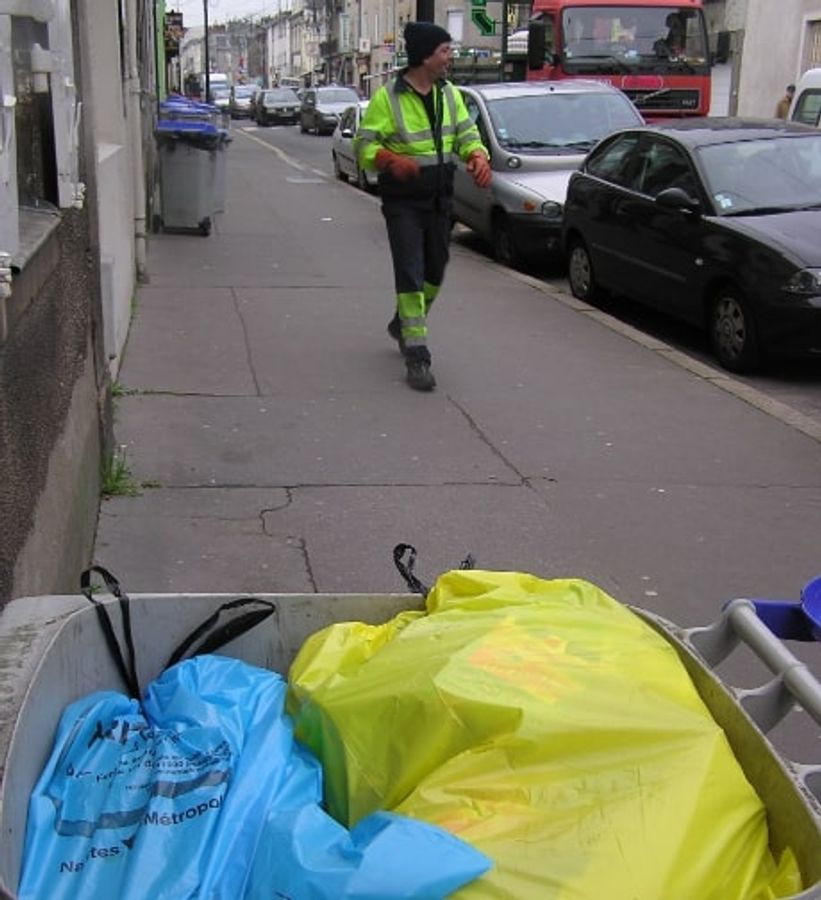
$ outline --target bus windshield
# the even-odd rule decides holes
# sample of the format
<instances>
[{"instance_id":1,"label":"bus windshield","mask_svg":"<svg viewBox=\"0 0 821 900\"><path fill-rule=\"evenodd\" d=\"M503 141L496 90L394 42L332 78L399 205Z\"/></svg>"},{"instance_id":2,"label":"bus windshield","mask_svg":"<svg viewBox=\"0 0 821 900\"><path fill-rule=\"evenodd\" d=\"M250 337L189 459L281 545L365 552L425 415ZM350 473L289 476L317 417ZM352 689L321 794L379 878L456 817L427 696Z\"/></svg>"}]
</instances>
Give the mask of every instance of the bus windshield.
<instances>
[{"instance_id":1,"label":"bus windshield","mask_svg":"<svg viewBox=\"0 0 821 900\"><path fill-rule=\"evenodd\" d=\"M688 73L701 72L709 65L705 26L701 9L675 6L601 6L567 7L562 11L563 59L565 72L576 74L615 72L664 71Z\"/></svg>"}]
</instances>

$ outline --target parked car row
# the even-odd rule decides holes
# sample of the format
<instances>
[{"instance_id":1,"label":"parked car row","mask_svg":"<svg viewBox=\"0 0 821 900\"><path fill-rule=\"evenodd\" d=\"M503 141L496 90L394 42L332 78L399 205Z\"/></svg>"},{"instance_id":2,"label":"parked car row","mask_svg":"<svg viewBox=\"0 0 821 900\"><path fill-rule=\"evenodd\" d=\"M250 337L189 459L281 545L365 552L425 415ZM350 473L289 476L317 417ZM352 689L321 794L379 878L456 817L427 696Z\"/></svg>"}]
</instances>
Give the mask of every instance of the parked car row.
<instances>
[{"instance_id":1,"label":"parked car row","mask_svg":"<svg viewBox=\"0 0 821 900\"><path fill-rule=\"evenodd\" d=\"M256 95L259 90L258 86L254 84L238 84L231 87L229 105L230 115L232 119L249 118L253 117L254 106L254 102Z\"/></svg>"},{"instance_id":2,"label":"parked car row","mask_svg":"<svg viewBox=\"0 0 821 900\"><path fill-rule=\"evenodd\" d=\"M569 80L542 84L534 82L465 86L461 90L469 113L489 151L494 177L489 191L476 186L463 163L457 167L454 190L454 217L490 242L498 262L513 266L523 265L535 257L560 254L564 200L569 176L599 139L618 128L643 124L644 120L625 94L607 83Z\"/></svg>"},{"instance_id":3,"label":"parked car row","mask_svg":"<svg viewBox=\"0 0 821 900\"><path fill-rule=\"evenodd\" d=\"M764 355L821 355L821 132L813 127L775 120L694 119L617 132L600 143L569 181L563 225L571 291L579 298L592 301L601 289L620 293L707 329L715 356L724 368L737 372L752 371Z\"/></svg>"},{"instance_id":4,"label":"parked car row","mask_svg":"<svg viewBox=\"0 0 821 900\"><path fill-rule=\"evenodd\" d=\"M486 239L500 262L516 266L549 256L567 260L570 288L575 296L590 303L606 292L620 294L706 329L718 363L732 372L753 371L766 355L821 356L821 130L794 122L711 118L687 119L649 126L622 92L599 82L568 81L545 84L491 84L460 87L466 104L490 153L494 177L490 190L478 189L462 164L456 170L453 217ZM367 103L356 100L340 112L331 147L335 175L370 190L376 186L375 174L361 171L351 145ZM803 116L817 115L817 92L811 94Z\"/></svg>"},{"instance_id":5,"label":"parked car row","mask_svg":"<svg viewBox=\"0 0 821 900\"><path fill-rule=\"evenodd\" d=\"M303 133L332 134L336 128L343 112L360 102L359 95L351 86L328 85L297 89L288 85L270 89L248 88L250 99L241 112L238 108L237 116L247 115L263 126L271 124L300 124L300 129Z\"/></svg>"},{"instance_id":6,"label":"parked car row","mask_svg":"<svg viewBox=\"0 0 821 900\"><path fill-rule=\"evenodd\" d=\"M339 179L354 181L362 190L371 190L377 187L377 174L372 171L367 171L361 168L353 148L353 139L358 129L362 117L368 105L368 101L359 101L354 105L347 107L340 116L332 137L332 161L335 176Z\"/></svg>"},{"instance_id":7,"label":"parked car row","mask_svg":"<svg viewBox=\"0 0 821 900\"><path fill-rule=\"evenodd\" d=\"M255 121L262 126L273 124L296 124L298 120L301 106L299 98L294 90L286 87L269 89L261 92L255 105Z\"/></svg>"},{"instance_id":8,"label":"parked car row","mask_svg":"<svg viewBox=\"0 0 821 900\"><path fill-rule=\"evenodd\" d=\"M333 85L306 88L303 94L300 113L300 129L303 133L312 132L318 134L332 134L338 124L341 114L350 106L359 102L360 98L358 94L352 87Z\"/></svg>"}]
</instances>

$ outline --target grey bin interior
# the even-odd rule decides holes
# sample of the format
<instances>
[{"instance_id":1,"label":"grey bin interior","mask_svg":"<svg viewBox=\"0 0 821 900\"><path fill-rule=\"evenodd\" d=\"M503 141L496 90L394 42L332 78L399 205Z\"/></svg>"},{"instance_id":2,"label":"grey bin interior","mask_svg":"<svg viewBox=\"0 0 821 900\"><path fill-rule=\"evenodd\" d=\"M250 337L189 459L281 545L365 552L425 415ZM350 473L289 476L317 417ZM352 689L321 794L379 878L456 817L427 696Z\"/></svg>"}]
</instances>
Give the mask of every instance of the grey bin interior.
<instances>
[{"instance_id":1,"label":"grey bin interior","mask_svg":"<svg viewBox=\"0 0 821 900\"><path fill-rule=\"evenodd\" d=\"M21 870L29 796L49 756L61 714L68 704L96 690L126 690L105 643L95 609L83 596L62 595L15 599L0 612L0 679L4 685L0 700L0 884L14 895ZM224 647L218 652L284 674L307 636L334 622L354 620L377 624L387 621L402 610L423 607L419 595L330 595L326 594L284 595L253 595L275 604L276 611L269 619ZM171 653L192 631L234 595L131 595L130 610L139 681L142 689L162 671ZM121 636L119 611L114 601L108 608L116 631Z\"/></svg>"},{"instance_id":2,"label":"grey bin interior","mask_svg":"<svg viewBox=\"0 0 821 900\"><path fill-rule=\"evenodd\" d=\"M66 705L96 690L125 690L103 637L94 607L80 595L19 598L0 611L0 648L4 691L0 697L0 829L0 885L13 892L20 877L29 796L50 753L57 724ZM771 846L776 854L787 844L795 850L807 888L792 899L821 899L821 817L817 803L803 792L798 780L723 682L706 666L677 627L639 609L634 610L674 645L713 717L724 729L742 767L767 808ZM422 597L412 594L309 594L299 595L263 594L254 595L273 604L276 612L269 618L218 652L285 675L296 653L308 636L334 622L360 621L379 625L403 610L423 607ZM129 598L139 680L143 688L161 672L174 648L233 595L134 594ZM102 594L98 599L107 601L115 630L121 634L121 616L111 598Z\"/></svg>"}]
</instances>

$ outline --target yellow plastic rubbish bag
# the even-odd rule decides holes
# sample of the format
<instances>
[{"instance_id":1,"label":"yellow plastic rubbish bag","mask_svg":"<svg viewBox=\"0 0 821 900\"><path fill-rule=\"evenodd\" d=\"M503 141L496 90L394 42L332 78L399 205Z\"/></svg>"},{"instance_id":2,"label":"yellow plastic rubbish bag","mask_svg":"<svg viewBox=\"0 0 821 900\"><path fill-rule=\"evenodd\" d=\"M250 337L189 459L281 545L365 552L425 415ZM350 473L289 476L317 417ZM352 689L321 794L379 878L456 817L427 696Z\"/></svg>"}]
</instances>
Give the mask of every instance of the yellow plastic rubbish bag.
<instances>
[{"instance_id":1,"label":"yellow plastic rubbish bag","mask_svg":"<svg viewBox=\"0 0 821 900\"><path fill-rule=\"evenodd\" d=\"M289 705L299 738L322 759L326 776L326 799L331 814L349 827L374 810L389 809L436 824L463 838L494 860L494 869L459 892L459 898L613 900L749 900L784 896L801 891L799 871L790 851L776 864L769 849L765 810L671 646L638 616L590 583L579 580L544 580L518 573L457 570L442 575L427 598L427 611L407 611L381 627L352 622L331 626L308 639L291 668Z\"/></svg>"}]
</instances>

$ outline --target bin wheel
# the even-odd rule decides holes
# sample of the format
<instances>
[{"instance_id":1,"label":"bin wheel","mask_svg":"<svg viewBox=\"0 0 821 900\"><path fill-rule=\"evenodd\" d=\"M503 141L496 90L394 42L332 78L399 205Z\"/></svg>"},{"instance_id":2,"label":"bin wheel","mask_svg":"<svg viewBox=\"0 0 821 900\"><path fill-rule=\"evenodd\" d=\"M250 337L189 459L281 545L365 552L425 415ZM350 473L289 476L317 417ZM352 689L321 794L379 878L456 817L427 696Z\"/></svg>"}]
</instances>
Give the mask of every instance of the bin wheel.
<instances>
[{"instance_id":1,"label":"bin wheel","mask_svg":"<svg viewBox=\"0 0 821 900\"><path fill-rule=\"evenodd\" d=\"M210 217L208 217L199 222L199 228L202 235L206 237L210 235L211 231L211 225L212 225Z\"/></svg>"}]
</instances>

